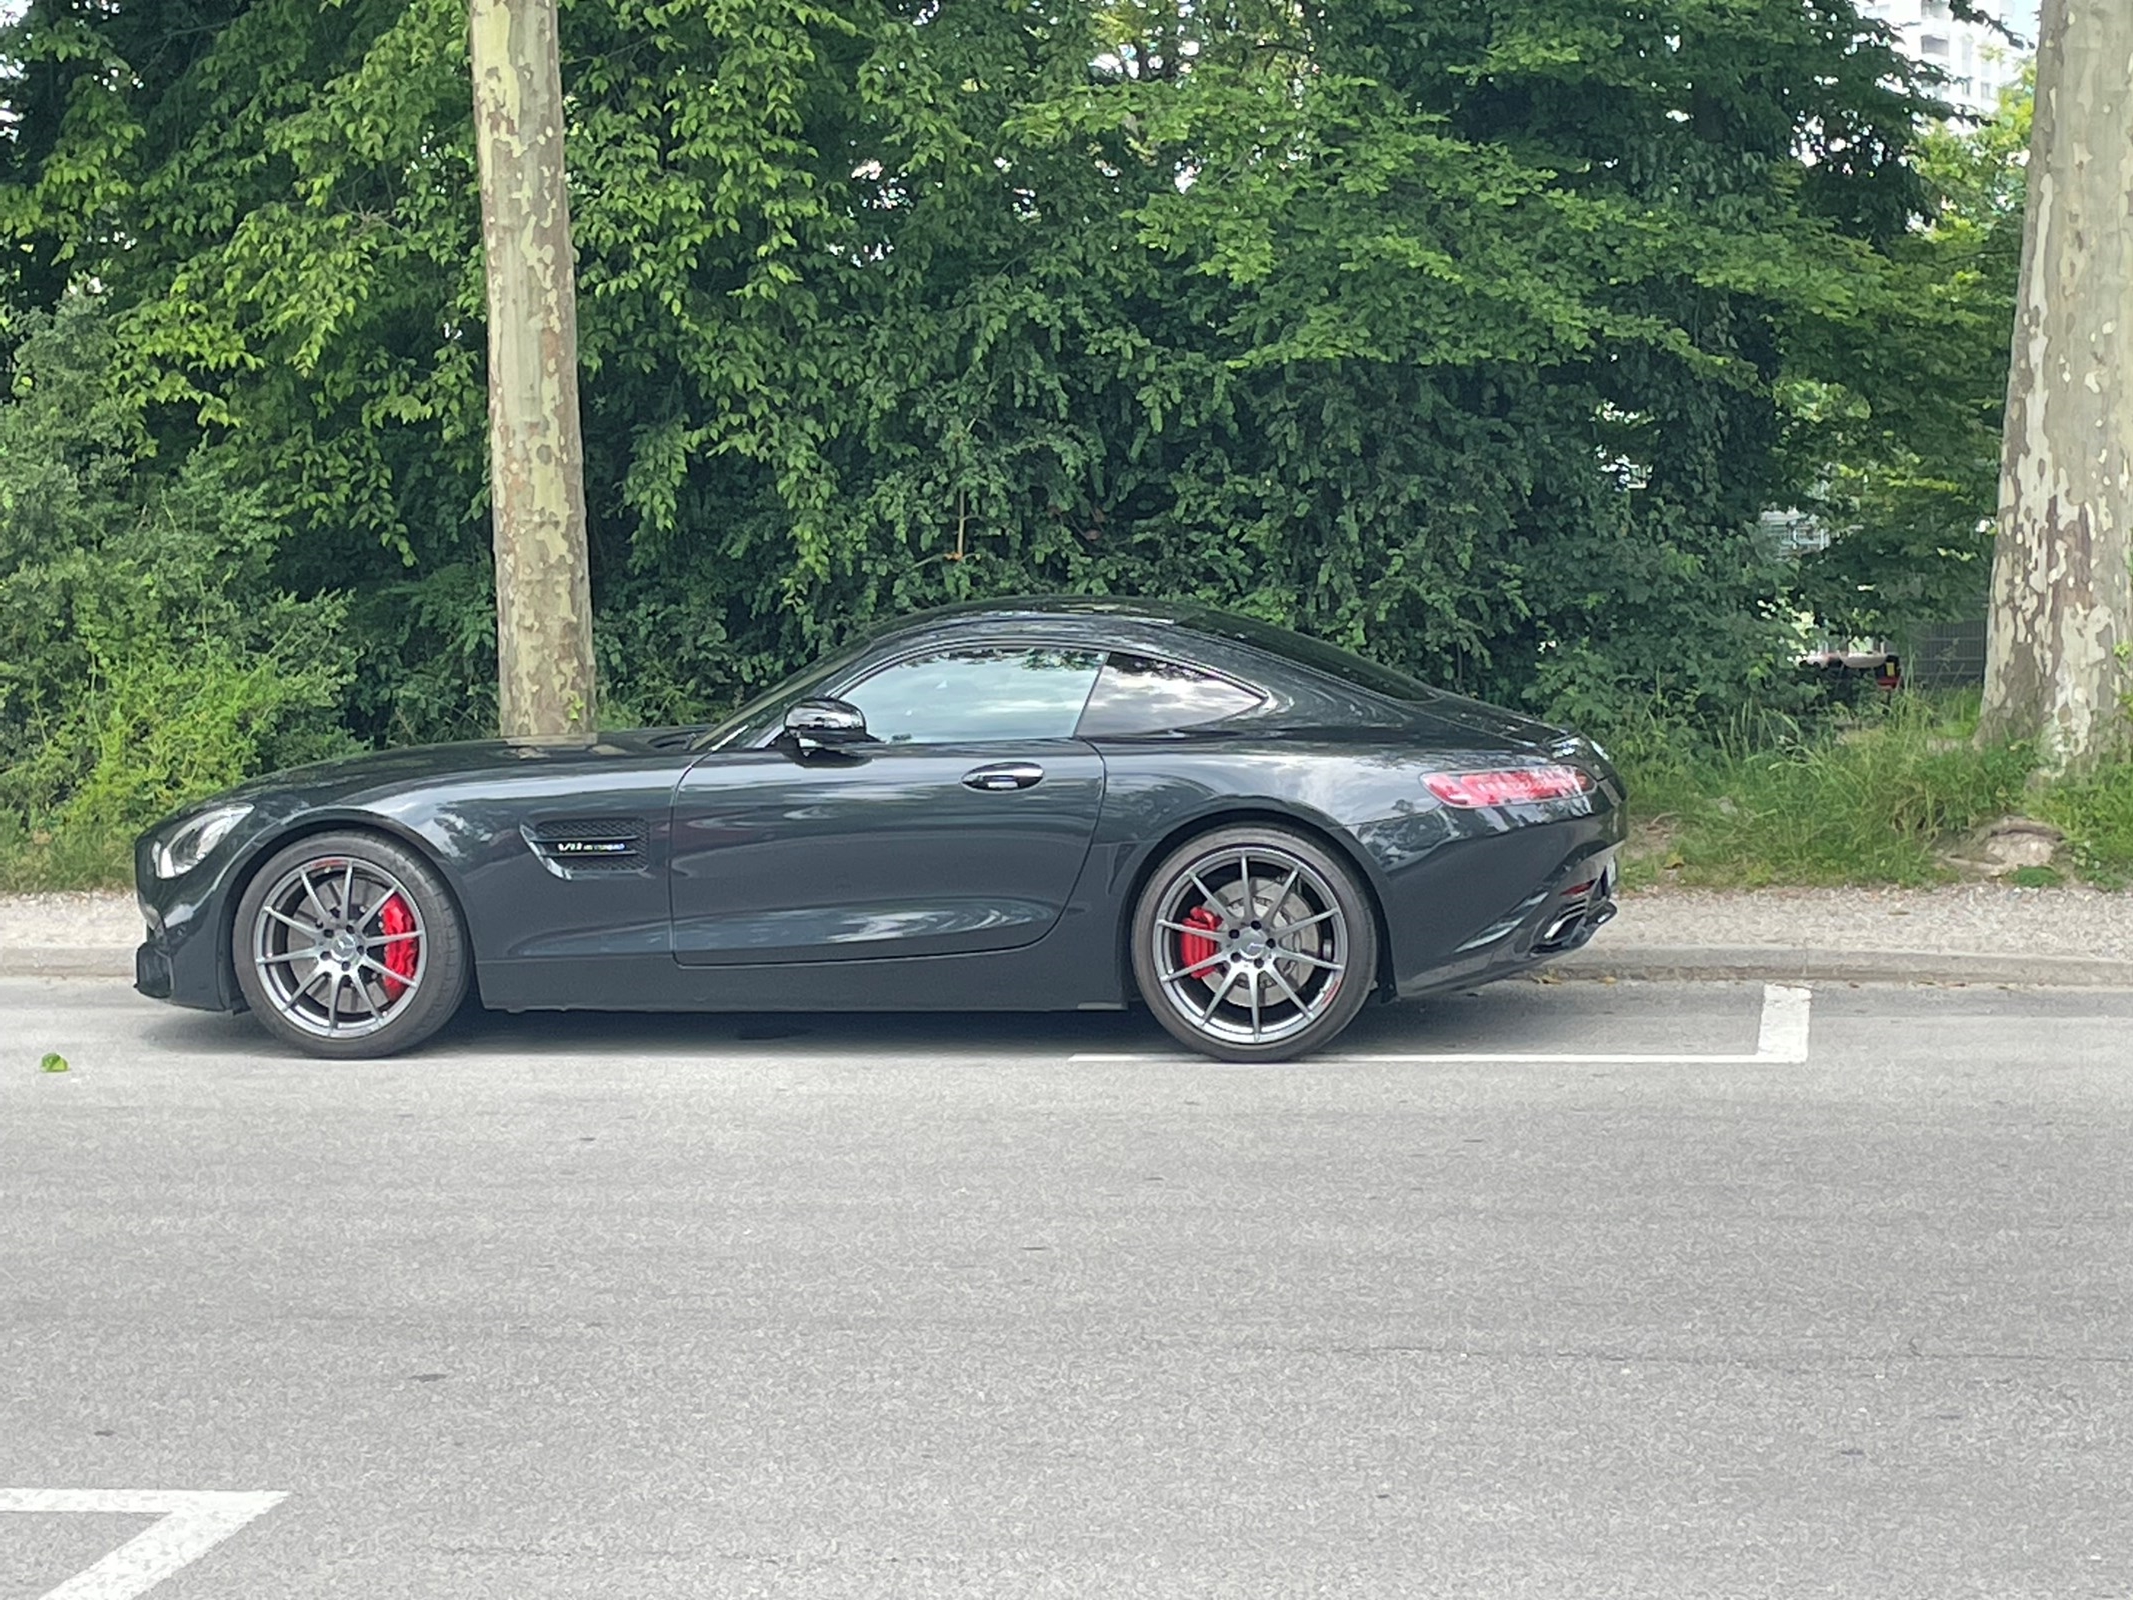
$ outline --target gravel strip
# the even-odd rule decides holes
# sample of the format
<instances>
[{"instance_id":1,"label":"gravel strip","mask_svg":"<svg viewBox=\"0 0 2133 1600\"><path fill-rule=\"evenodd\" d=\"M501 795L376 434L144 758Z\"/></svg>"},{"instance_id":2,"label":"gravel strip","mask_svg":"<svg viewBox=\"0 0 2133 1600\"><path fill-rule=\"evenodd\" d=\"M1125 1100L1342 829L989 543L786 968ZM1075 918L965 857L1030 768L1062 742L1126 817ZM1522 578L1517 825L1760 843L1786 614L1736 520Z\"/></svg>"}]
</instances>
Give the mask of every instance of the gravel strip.
<instances>
[{"instance_id":1,"label":"gravel strip","mask_svg":"<svg viewBox=\"0 0 2133 1600\"><path fill-rule=\"evenodd\" d=\"M143 917L131 892L95 891L0 896L0 950L61 948L134 947L144 936Z\"/></svg>"},{"instance_id":2,"label":"gravel strip","mask_svg":"<svg viewBox=\"0 0 2133 1600\"><path fill-rule=\"evenodd\" d=\"M2025 889L1977 883L1929 889L1861 888L1775 888L1756 891L1654 890L1624 897L1620 916L1594 940L1618 951L1630 945L1788 946L1846 951L1889 949L1925 952L2058 956L2133 961L2133 895L2081 888Z\"/></svg>"}]
</instances>

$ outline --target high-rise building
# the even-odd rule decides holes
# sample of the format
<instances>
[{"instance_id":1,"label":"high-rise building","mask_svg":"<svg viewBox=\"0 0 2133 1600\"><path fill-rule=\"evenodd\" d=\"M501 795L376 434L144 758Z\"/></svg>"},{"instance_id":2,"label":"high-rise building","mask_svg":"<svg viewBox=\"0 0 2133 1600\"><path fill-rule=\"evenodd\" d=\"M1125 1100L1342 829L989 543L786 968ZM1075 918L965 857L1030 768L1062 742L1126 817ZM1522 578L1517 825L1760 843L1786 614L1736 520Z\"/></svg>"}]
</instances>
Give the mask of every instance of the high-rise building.
<instances>
[{"instance_id":1,"label":"high-rise building","mask_svg":"<svg viewBox=\"0 0 2133 1600\"><path fill-rule=\"evenodd\" d=\"M1963 111L1986 117L1996 112L2000 90L2019 77L2027 54L1989 27L1954 17L1949 0L1859 0L1858 10L1866 18L1889 25L1900 49L1909 56L1947 74L1937 93ZM2019 30L2030 23L2034 8L2015 0L1975 0L1975 9Z\"/></svg>"}]
</instances>

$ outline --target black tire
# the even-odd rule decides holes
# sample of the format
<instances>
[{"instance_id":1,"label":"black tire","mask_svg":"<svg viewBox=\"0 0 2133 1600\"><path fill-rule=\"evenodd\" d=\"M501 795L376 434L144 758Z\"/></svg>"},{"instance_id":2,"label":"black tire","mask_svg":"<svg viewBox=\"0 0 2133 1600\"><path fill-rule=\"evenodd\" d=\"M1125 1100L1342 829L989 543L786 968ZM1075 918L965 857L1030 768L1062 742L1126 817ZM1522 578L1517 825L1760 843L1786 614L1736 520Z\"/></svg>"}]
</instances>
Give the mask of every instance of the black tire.
<instances>
[{"instance_id":1,"label":"black tire","mask_svg":"<svg viewBox=\"0 0 2133 1600\"><path fill-rule=\"evenodd\" d=\"M255 872L237 908L231 937L237 982L254 1017L273 1037L306 1053L332 1059L366 1059L394 1054L422 1043L455 1014L467 992L471 964L465 928L450 895L435 871L414 850L376 833L345 831L307 837L274 854Z\"/></svg>"},{"instance_id":2,"label":"black tire","mask_svg":"<svg viewBox=\"0 0 2133 1600\"><path fill-rule=\"evenodd\" d=\"M1218 827L1183 844L1156 865L1135 907L1130 936L1133 971L1143 999L1170 1035L1194 1050L1228 1062L1292 1060L1324 1047L1344 1031L1367 1001L1377 980L1377 931L1371 901L1351 866L1306 834L1269 823Z\"/></svg>"}]
</instances>

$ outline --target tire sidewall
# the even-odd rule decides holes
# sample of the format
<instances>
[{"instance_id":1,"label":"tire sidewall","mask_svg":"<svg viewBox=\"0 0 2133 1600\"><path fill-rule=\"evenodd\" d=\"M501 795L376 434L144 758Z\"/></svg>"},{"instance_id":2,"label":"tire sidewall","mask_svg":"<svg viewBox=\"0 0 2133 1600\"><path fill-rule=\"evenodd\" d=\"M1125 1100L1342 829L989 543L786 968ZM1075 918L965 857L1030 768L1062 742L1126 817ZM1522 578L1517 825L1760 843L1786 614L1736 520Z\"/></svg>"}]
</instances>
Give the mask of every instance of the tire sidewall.
<instances>
[{"instance_id":1,"label":"tire sidewall","mask_svg":"<svg viewBox=\"0 0 2133 1600\"><path fill-rule=\"evenodd\" d=\"M1276 825L1232 824L1196 835L1167 854L1145 881L1130 923L1131 966L1141 998L1171 1036L1195 1051L1218 1059L1239 1062L1275 1062L1298 1058L1325 1047L1343 1033L1368 1000L1376 985L1378 937L1374 903L1355 868L1335 852L1301 831ZM1281 849L1304 859L1327 881L1346 921L1349 955L1341 989L1330 1006L1308 1029L1288 1039L1257 1046L1208 1037L1180 1015L1158 979L1154 933L1160 907L1184 866L1211 854L1252 847Z\"/></svg>"},{"instance_id":2,"label":"tire sidewall","mask_svg":"<svg viewBox=\"0 0 2133 1600\"><path fill-rule=\"evenodd\" d=\"M309 836L272 854L253 872L238 903L232 922L231 951L238 987L258 1024L278 1041L311 1055L334 1060L382 1057L410 1049L435 1033L459 1008L467 992L470 964L464 925L452 896L433 867L410 848L370 832L348 831ZM396 878L413 901L424 932L423 981L405 1009L377 1032L349 1039L322 1038L303 1031L284 1017L266 992L252 960L253 933L267 893L288 873L305 862L331 857L354 858L380 867Z\"/></svg>"}]
</instances>

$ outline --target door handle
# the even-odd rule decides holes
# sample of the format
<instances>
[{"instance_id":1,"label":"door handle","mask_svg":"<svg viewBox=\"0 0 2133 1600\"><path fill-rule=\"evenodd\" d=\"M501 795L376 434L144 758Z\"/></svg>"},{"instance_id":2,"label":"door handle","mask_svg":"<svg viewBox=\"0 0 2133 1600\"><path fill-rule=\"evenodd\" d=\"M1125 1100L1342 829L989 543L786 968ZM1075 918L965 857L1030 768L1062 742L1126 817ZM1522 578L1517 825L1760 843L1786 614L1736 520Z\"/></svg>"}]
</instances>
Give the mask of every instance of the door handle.
<instances>
[{"instance_id":1,"label":"door handle","mask_svg":"<svg viewBox=\"0 0 2133 1600\"><path fill-rule=\"evenodd\" d=\"M980 767L966 774L962 780L964 785L981 791L1001 791L1025 789L1033 786L1043 779L1044 773L1040 766L1030 763L1003 763Z\"/></svg>"}]
</instances>

